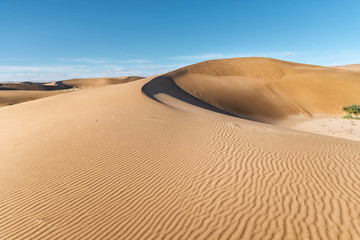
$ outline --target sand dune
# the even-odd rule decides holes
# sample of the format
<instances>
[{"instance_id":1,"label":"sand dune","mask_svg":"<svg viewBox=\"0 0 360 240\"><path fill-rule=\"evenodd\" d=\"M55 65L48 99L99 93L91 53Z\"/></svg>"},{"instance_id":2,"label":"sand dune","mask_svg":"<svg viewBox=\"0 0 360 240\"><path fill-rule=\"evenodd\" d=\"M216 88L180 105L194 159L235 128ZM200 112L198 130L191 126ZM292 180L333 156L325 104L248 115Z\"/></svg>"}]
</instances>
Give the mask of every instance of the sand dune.
<instances>
[{"instance_id":1,"label":"sand dune","mask_svg":"<svg viewBox=\"0 0 360 240\"><path fill-rule=\"evenodd\" d=\"M330 83L339 83L337 77L343 73L343 87L338 88L341 93L348 89L347 84L356 89L358 82L355 78L358 74L344 71L263 59L240 59L232 60L206 62L153 78L148 78L125 84L89 89L32 101L0 109L1 142L0 183L0 239L360 239L360 142L303 132L234 117L215 106L254 118L282 118L288 115L321 112L321 99L331 102L326 105L325 112L337 111L337 107L329 106L334 101L326 97L324 92L332 90ZM310 106L310 100L302 99L297 91L308 94L315 106ZM344 98L334 95L341 103L353 100L352 96ZM241 100L246 100L248 105L257 106L243 109ZM265 109L261 104L275 109L276 115ZM313 96L315 89L320 89L318 98ZM231 83L240 94L232 93ZM328 84L317 88L325 78ZM310 80L316 87L310 89ZM276 91L267 90L266 84Z\"/></svg>"},{"instance_id":2,"label":"sand dune","mask_svg":"<svg viewBox=\"0 0 360 240\"><path fill-rule=\"evenodd\" d=\"M342 114L342 106L359 102L360 82L360 73L348 72L331 68L293 63L273 59L259 58L239 58L207 61L183 68L166 75L173 79L177 85L198 98L211 104L242 117L249 119L266 122L272 122L285 119L290 116L295 115L311 116L315 114Z\"/></svg>"},{"instance_id":3,"label":"sand dune","mask_svg":"<svg viewBox=\"0 0 360 240\"><path fill-rule=\"evenodd\" d=\"M127 76L129 77L107 78L94 78L74 79L54 82L44 83L23 82L15 83L0 83L0 107L5 106L17 104L19 103L33 100L65 93L78 89L106 86L107 85L112 85L124 83L141 79L143 77Z\"/></svg>"},{"instance_id":4,"label":"sand dune","mask_svg":"<svg viewBox=\"0 0 360 240\"><path fill-rule=\"evenodd\" d=\"M336 66L334 67L336 68L346 70L354 71L359 72L360 72L360 64L348 64L350 65Z\"/></svg>"},{"instance_id":5,"label":"sand dune","mask_svg":"<svg viewBox=\"0 0 360 240\"><path fill-rule=\"evenodd\" d=\"M78 79L74 79L62 81L61 83L67 86L78 88L101 87L100 86L114 85L117 84L125 83L141 79L144 77L131 76L127 76L129 77L100 78L96 78Z\"/></svg>"},{"instance_id":6,"label":"sand dune","mask_svg":"<svg viewBox=\"0 0 360 240\"><path fill-rule=\"evenodd\" d=\"M48 83L37 83L29 82L9 83L0 83L0 89L1 91L8 90L18 90L37 91L44 91L59 90L68 89L72 87L63 85L61 81L58 82Z\"/></svg>"},{"instance_id":7,"label":"sand dune","mask_svg":"<svg viewBox=\"0 0 360 240\"><path fill-rule=\"evenodd\" d=\"M21 90L8 90L4 91L0 90L0 107L12 105L16 104L46 97L57 95L66 92L64 91L41 91Z\"/></svg>"},{"instance_id":8,"label":"sand dune","mask_svg":"<svg viewBox=\"0 0 360 240\"><path fill-rule=\"evenodd\" d=\"M0 83L0 90L22 90L39 91L60 90L74 88L84 88L97 87L125 83L141 79L144 77L130 76L125 77L103 78L83 78L66 80L54 82L39 83L31 82L23 82L13 83L9 82L5 83Z\"/></svg>"}]
</instances>

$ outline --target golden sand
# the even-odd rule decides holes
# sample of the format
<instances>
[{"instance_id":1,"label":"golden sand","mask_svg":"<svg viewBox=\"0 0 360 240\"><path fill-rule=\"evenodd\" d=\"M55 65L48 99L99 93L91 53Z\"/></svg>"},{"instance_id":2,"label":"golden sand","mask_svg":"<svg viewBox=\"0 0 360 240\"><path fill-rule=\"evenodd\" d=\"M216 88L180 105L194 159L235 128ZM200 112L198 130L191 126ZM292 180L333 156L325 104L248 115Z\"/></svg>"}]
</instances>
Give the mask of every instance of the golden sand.
<instances>
[{"instance_id":1,"label":"golden sand","mask_svg":"<svg viewBox=\"0 0 360 240\"><path fill-rule=\"evenodd\" d=\"M148 78L128 83L72 92L6 107L0 109L0 123L2 130L0 137L0 183L0 239L360 239L360 142L305 132L259 122L273 122L286 121L288 114L311 118L313 114L338 113L340 105L360 99L350 94L343 97L343 91L358 90L360 83L359 74L341 70L262 59L236 59L205 62L153 78ZM239 115L235 117L227 112Z\"/></svg>"}]
</instances>

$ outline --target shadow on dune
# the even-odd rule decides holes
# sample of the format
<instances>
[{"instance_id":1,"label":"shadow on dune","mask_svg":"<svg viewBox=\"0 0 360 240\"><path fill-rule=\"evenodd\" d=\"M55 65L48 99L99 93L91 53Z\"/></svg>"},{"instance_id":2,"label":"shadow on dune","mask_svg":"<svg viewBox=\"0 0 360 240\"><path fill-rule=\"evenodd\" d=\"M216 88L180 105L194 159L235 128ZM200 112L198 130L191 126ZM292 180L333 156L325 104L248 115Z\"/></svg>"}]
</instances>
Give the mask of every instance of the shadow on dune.
<instances>
[{"instance_id":1,"label":"shadow on dune","mask_svg":"<svg viewBox=\"0 0 360 240\"><path fill-rule=\"evenodd\" d=\"M176 85L171 77L163 75L153 79L142 87L142 92L154 100L158 102L163 103L154 96L161 93L162 93L170 96L187 103L207 110L223 114L235 117L237 116L215 107L216 106L211 105L196 98L186 92Z\"/></svg>"},{"instance_id":2,"label":"shadow on dune","mask_svg":"<svg viewBox=\"0 0 360 240\"><path fill-rule=\"evenodd\" d=\"M14 90L33 91L48 91L61 90L68 89L72 88L72 87L62 83L60 80L53 85L46 85L46 83L25 82L17 83L1 83L0 86L0 90Z\"/></svg>"}]
</instances>

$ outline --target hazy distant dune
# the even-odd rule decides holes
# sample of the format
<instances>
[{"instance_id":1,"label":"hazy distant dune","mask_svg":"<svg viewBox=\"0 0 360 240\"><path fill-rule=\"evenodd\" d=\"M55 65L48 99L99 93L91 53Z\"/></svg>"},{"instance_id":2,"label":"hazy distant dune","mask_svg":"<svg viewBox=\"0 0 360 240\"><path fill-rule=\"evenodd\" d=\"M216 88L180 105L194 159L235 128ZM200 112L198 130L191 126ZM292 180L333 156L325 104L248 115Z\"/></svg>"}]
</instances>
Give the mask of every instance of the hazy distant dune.
<instances>
[{"instance_id":1,"label":"hazy distant dune","mask_svg":"<svg viewBox=\"0 0 360 240\"><path fill-rule=\"evenodd\" d=\"M105 78L98 78L78 79L73 79L69 80L61 81L61 83L67 86L78 88L82 88L95 87L110 85L125 83L137 80L142 79L142 77L132 76L127 76L129 77Z\"/></svg>"},{"instance_id":2,"label":"hazy distant dune","mask_svg":"<svg viewBox=\"0 0 360 240\"><path fill-rule=\"evenodd\" d=\"M336 68L340 69L353 71L360 72L360 64L352 64L348 65L338 66L333 67Z\"/></svg>"},{"instance_id":3,"label":"hazy distant dune","mask_svg":"<svg viewBox=\"0 0 360 240\"><path fill-rule=\"evenodd\" d=\"M17 104L19 103L33 100L65 93L73 90L80 89L105 86L125 83L141 79L143 77L129 76L130 77L104 78L93 78L75 79L53 82L44 83L24 82L13 83L9 82L5 83L0 83L0 107L5 106Z\"/></svg>"}]
</instances>

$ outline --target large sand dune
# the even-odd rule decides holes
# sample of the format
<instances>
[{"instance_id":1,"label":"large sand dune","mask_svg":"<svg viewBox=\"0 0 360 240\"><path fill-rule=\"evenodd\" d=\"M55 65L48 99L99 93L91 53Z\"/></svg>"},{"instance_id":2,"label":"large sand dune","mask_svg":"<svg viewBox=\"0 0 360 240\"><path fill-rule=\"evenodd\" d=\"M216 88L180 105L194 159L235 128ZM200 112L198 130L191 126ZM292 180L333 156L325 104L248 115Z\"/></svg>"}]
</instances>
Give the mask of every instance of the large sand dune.
<instances>
[{"instance_id":1,"label":"large sand dune","mask_svg":"<svg viewBox=\"0 0 360 240\"><path fill-rule=\"evenodd\" d=\"M360 102L360 73L346 71L330 68L286 62L274 59L258 58L238 58L207 61L180 69L166 75L173 79L177 85L196 97L242 117L267 122L283 119L293 115L311 116L315 114L342 114L342 106Z\"/></svg>"},{"instance_id":2,"label":"large sand dune","mask_svg":"<svg viewBox=\"0 0 360 240\"><path fill-rule=\"evenodd\" d=\"M337 111L337 107L354 98L334 96L340 103L325 96L325 90L334 91L330 85L342 81L336 76L343 76L342 87L338 87L340 93L348 89L347 84L356 89L358 85L357 74L344 71L261 59L239 59L202 63L164 75L124 84L89 89L32 101L0 109L0 123L2 130L0 137L0 183L0 239L360 239L360 142L303 132L243 119L228 114L223 110L257 119L285 118L288 114L312 114ZM275 115L261 107L244 109L242 100L246 100L248 105L264 104L269 108L274 107ZM313 108L307 100L300 100L301 92L314 100ZM316 97L312 96L322 80L327 81ZM331 102L323 109L315 99L323 99ZM276 86L275 94L262 85ZM294 85L282 83L282 79L294 81ZM234 92L231 84L240 92L237 96ZM232 76L220 77L225 72ZM284 76L279 77L279 67Z\"/></svg>"}]
</instances>

